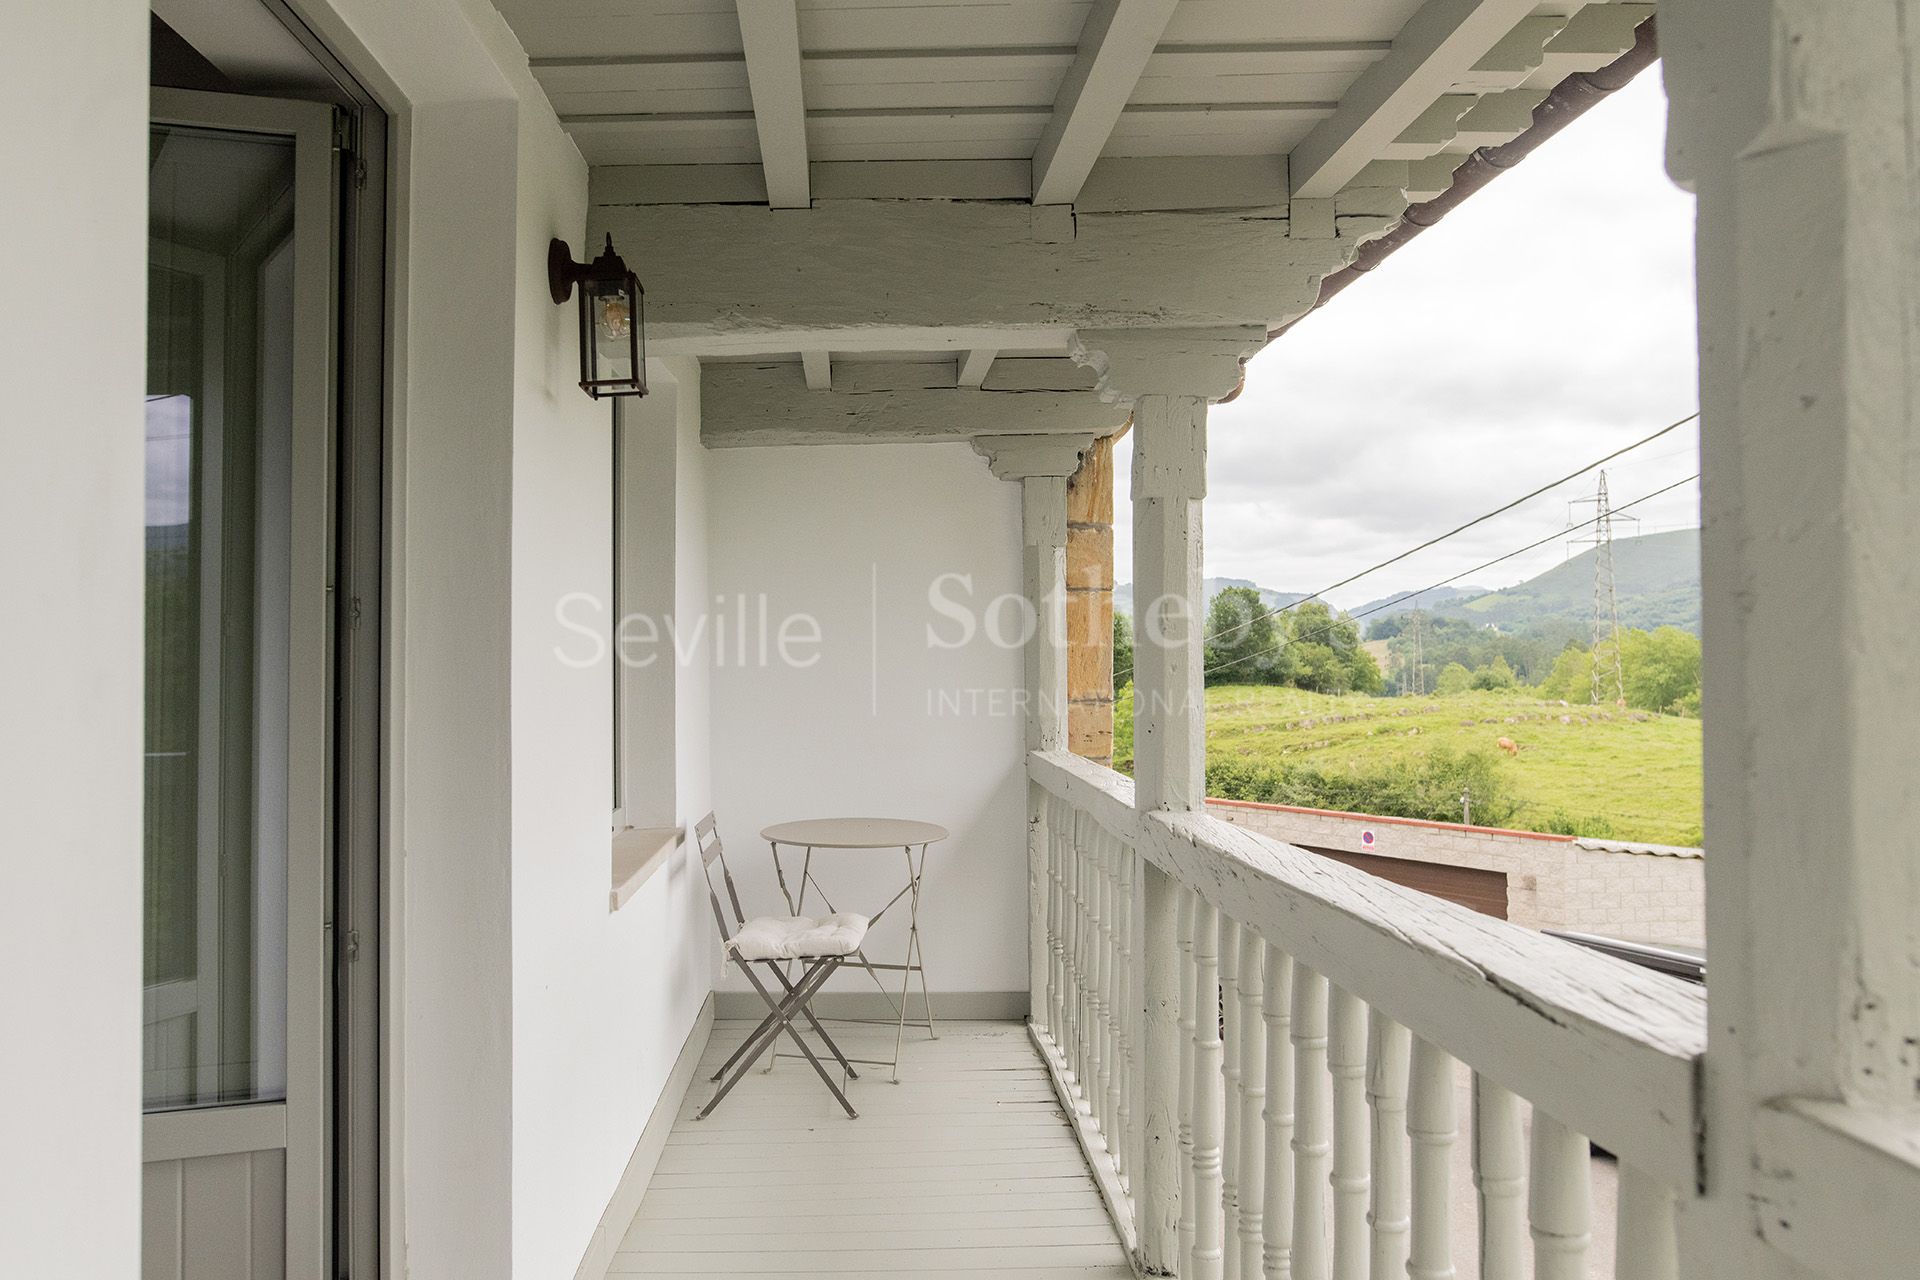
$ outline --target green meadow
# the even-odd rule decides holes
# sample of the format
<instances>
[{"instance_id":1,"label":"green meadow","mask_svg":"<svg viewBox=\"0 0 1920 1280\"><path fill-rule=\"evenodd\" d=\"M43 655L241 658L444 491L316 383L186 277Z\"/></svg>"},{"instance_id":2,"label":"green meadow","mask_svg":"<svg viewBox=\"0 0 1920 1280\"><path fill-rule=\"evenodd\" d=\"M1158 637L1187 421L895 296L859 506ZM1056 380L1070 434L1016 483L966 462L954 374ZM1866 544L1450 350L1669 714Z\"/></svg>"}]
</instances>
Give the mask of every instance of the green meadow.
<instances>
[{"instance_id":1,"label":"green meadow","mask_svg":"<svg viewBox=\"0 0 1920 1280\"><path fill-rule=\"evenodd\" d=\"M1392 697L1314 694L1287 686L1228 686L1207 688L1209 768L1237 760L1273 769L1364 774L1416 765L1436 749L1489 756L1505 800L1513 807L1507 826L1681 845L1701 844L1701 721L1635 710L1544 701L1532 690L1475 691L1444 696ZM1116 766L1130 773L1132 761L1131 688L1116 709ZM1518 746L1517 756L1500 750L1502 736Z\"/></svg>"}]
</instances>

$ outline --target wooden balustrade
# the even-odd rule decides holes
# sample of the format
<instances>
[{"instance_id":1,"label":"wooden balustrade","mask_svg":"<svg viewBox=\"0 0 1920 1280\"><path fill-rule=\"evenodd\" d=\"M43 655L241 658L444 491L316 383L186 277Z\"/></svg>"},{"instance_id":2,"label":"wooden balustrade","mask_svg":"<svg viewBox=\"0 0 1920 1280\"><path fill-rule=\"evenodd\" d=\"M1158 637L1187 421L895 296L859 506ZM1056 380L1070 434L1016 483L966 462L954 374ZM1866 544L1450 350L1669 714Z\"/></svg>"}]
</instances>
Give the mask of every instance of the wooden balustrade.
<instances>
[{"instance_id":1,"label":"wooden balustrade","mask_svg":"<svg viewBox=\"0 0 1920 1280\"><path fill-rule=\"evenodd\" d=\"M1585 1280L1592 1225L1588 1132L1621 1160L1615 1274L1634 1280L1674 1280L1676 1201L1696 1194L1693 1077L1706 1035L1703 991L1384 882L1199 814L1136 812L1129 779L1061 752L1029 756L1042 858L1032 953L1046 968L1032 1029L1128 1247L1139 1248L1139 1221L1161 1224L1172 1272L1205 1280L1452 1280L1457 1196L1476 1204L1481 1275L1491 1280ZM1472 1180L1454 1178L1456 1147L1470 1143Z\"/></svg>"}]
</instances>

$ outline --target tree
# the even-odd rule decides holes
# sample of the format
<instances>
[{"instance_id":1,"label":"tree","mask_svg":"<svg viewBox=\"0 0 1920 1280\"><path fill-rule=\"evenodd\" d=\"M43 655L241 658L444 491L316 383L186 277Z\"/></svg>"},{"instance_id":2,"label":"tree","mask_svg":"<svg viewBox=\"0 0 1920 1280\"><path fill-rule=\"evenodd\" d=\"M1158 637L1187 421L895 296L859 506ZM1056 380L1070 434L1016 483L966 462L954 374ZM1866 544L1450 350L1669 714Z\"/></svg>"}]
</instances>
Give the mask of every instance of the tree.
<instances>
[{"instance_id":1,"label":"tree","mask_svg":"<svg viewBox=\"0 0 1920 1280\"><path fill-rule=\"evenodd\" d=\"M1228 587L1215 596L1207 612L1203 653L1207 684L1275 683L1284 666L1281 657L1284 643L1272 612L1252 587Z\"/></svg>"},{"instance_id":2,"label":"tree","mask_svg":"<svg viewBox=\"0 0 1920 1280\"><path fill-rule=\"evenodd\" d=\"M1701 645L1698 637L1673 626L1663 626L1650 633L1636 630L1626 632L1622 638L1622 656L1627 700L1630 706L1645 710L1666 712L1700 689Z\"/></svg>"},{"instance_id":3,"label":"tree","mask_svg":"<svg viewBox=\"0 0 1920 1280\"><path fill-rule=\"evenodd\" d=\"M1390 640L1402 634L1411 623L1414 616L1413 612L1377 616L1370 622L1367 629L1367 640Z\"/></svg>"},{"instance_id":4,"label":"tree","mask_svg":"<svg viewBox=\"0 0 1920 1280\"><path fill-rule=\"evenodd\" d=\"M1349 664L1329 645L1311 642L1296 642L1293 646L1298 664L1298 674L1294 682L1302 688L1315 692L1336 694L1349 692L1351 688L1351 672Z\"/></svg>"},{"instance_id":5,"label":"tree","mask_svg":"<svg viewBox=\"0 0 1920 1280\"><path fill-rule=\"evenodd\" d=\"M1583 647L1569 645L1555 660L1550 671L1539 687L1540 696L1545 699L1573 702L1590 702L1592 665L1590 653Z\"/></svg>"},{"instance_id":6,"label":"tree","mask_svg":"<svg viewBox=\"0 0 1920 1280\"><path fill-rule=\"evenodd\" d=\"M1348 661L1350 687L1354 692L1372 695L1383 693L1385 687L1385 680L1373 655L1364 649L1356 649Z\"/></svg>"},{"instance_id":7,"label":"tree","mask_svg":"<svg viewBox=\"0 0 1920 1280\"><path fill-rule=\"evenodd\" d=\"M1479 690L1501 690L1514 688L1517 683L1514 671L1503 655L1496 655L1492 661L1473 675L1472 688Z\"/></svg>"},{"instance_id":8,"label":"tree","mask_svg":"<svg viewBox=\"0 0 1920 1280\"><path fill-rule=\"evenodd\" d=\"M1459 662L1451 662L1439 673L1435 692L1440 695L1450 695L1466 692L1472 687L1473 677L1471 672Z\"/></svg>"},{"instance_id":9,"label":"tree","mask_svg":"<svg viewBox=\"0 0 1920 1280\"><path fill-rule=\"evenodd\" d=\"M1670 625L1649 632L1631 628L1620 633L1620 652L1626 703L1636 709L1682 715L1698 715L1701 649L1699 637ZM1583 704L1592 702L1592 660L1587 648L1571 645L1559 655L1539 690L1541 697ZM1613 696L1609 671L1602 685L1602 700L1610 704Z\"/></svg>"},{"instance_id":10,"label":"tree","mask_svg":"<svg viewBox=\"0 0 1920 1280\"><path fill-rule=\"evenodd\" d=\"M1134 661L1134 643L1131 619L1127 614L1116 612L1113 617L1112 645L1113 653L1112 675L1114 692L1117 697L1121 689L1132 682Z\"/></svg>"}]
</instances>

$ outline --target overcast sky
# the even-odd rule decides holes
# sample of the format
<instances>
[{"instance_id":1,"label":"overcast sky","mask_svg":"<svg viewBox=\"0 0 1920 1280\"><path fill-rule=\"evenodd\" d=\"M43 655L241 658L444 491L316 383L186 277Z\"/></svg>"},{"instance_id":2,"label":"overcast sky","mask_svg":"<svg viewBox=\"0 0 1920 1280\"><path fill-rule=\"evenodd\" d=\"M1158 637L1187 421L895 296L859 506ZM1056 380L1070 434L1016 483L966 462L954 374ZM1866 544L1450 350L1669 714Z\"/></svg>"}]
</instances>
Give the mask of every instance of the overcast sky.
<instances>
[{"instance_id":1,"label":"overcast sky","mask_svg":"<svg viewBox=\"0 0 1920 1280\"><path fill-rule=\"evenodd\" d=\"M1242 397L1210 412L1205 572L1289 591L1312 591L1406 549L1646 435L1697 408L1692 281L1693 199L1670 183L1662 167L1666 101L1656 64L1254 358ZM1432 584L1567 526L1569 498L1593 493L1592 474L1332 595L1341 608ZM1696 472L1697 433L1689 425L1607 466L1615 506ZM1558 538L1538 551L1470 577L1460 585L1504 586L1536 575L1569 554ZM1635 509L1646 532L1697 525L1697 484ZM1131 581L1130 449L1122 443L1116 492L1117 581Z\"/></svg>"}]
</instances>

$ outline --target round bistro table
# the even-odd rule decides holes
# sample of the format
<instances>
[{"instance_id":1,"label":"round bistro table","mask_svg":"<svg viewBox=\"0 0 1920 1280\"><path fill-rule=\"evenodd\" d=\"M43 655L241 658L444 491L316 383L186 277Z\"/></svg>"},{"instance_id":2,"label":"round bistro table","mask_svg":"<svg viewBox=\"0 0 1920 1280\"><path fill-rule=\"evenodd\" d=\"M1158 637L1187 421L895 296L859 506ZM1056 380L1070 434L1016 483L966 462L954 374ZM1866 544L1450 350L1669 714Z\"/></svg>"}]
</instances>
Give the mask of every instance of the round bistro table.
<instances>
[{"instance_id":1,"label":"round bistro table","mask_svg":"<svg viewBox=\"0 0 1920 1280\"><path fill-rule=\"evenodd\" d=\"M917 920L926 854L930 845L947 839L950 833L940 825L916 820L874 817L839 817L783 822L766 827L761 834L771 848L777 878L791 915L803 915L810 888L830 912L838 909L810 873L815 850L885 853L900 851L905 858L906 884L869 919L873 923L904 898L908 903L909 937L904 963L873 963L861 949L850 961L864 968L895 1010L896 1042L892 1061L853 1059L860 1062L889 1066L897 1083L900 1050L908 1020L907 1007L912 976L919 973L925 1017L910 1024L927 1028L930 1037L937 1038L920 945ZM782 847L804 851L797 894L789 886L781 856ZM879 974L883 971L900 972L902 985L897 1003Z\"/></svg>"}]
</instances>

